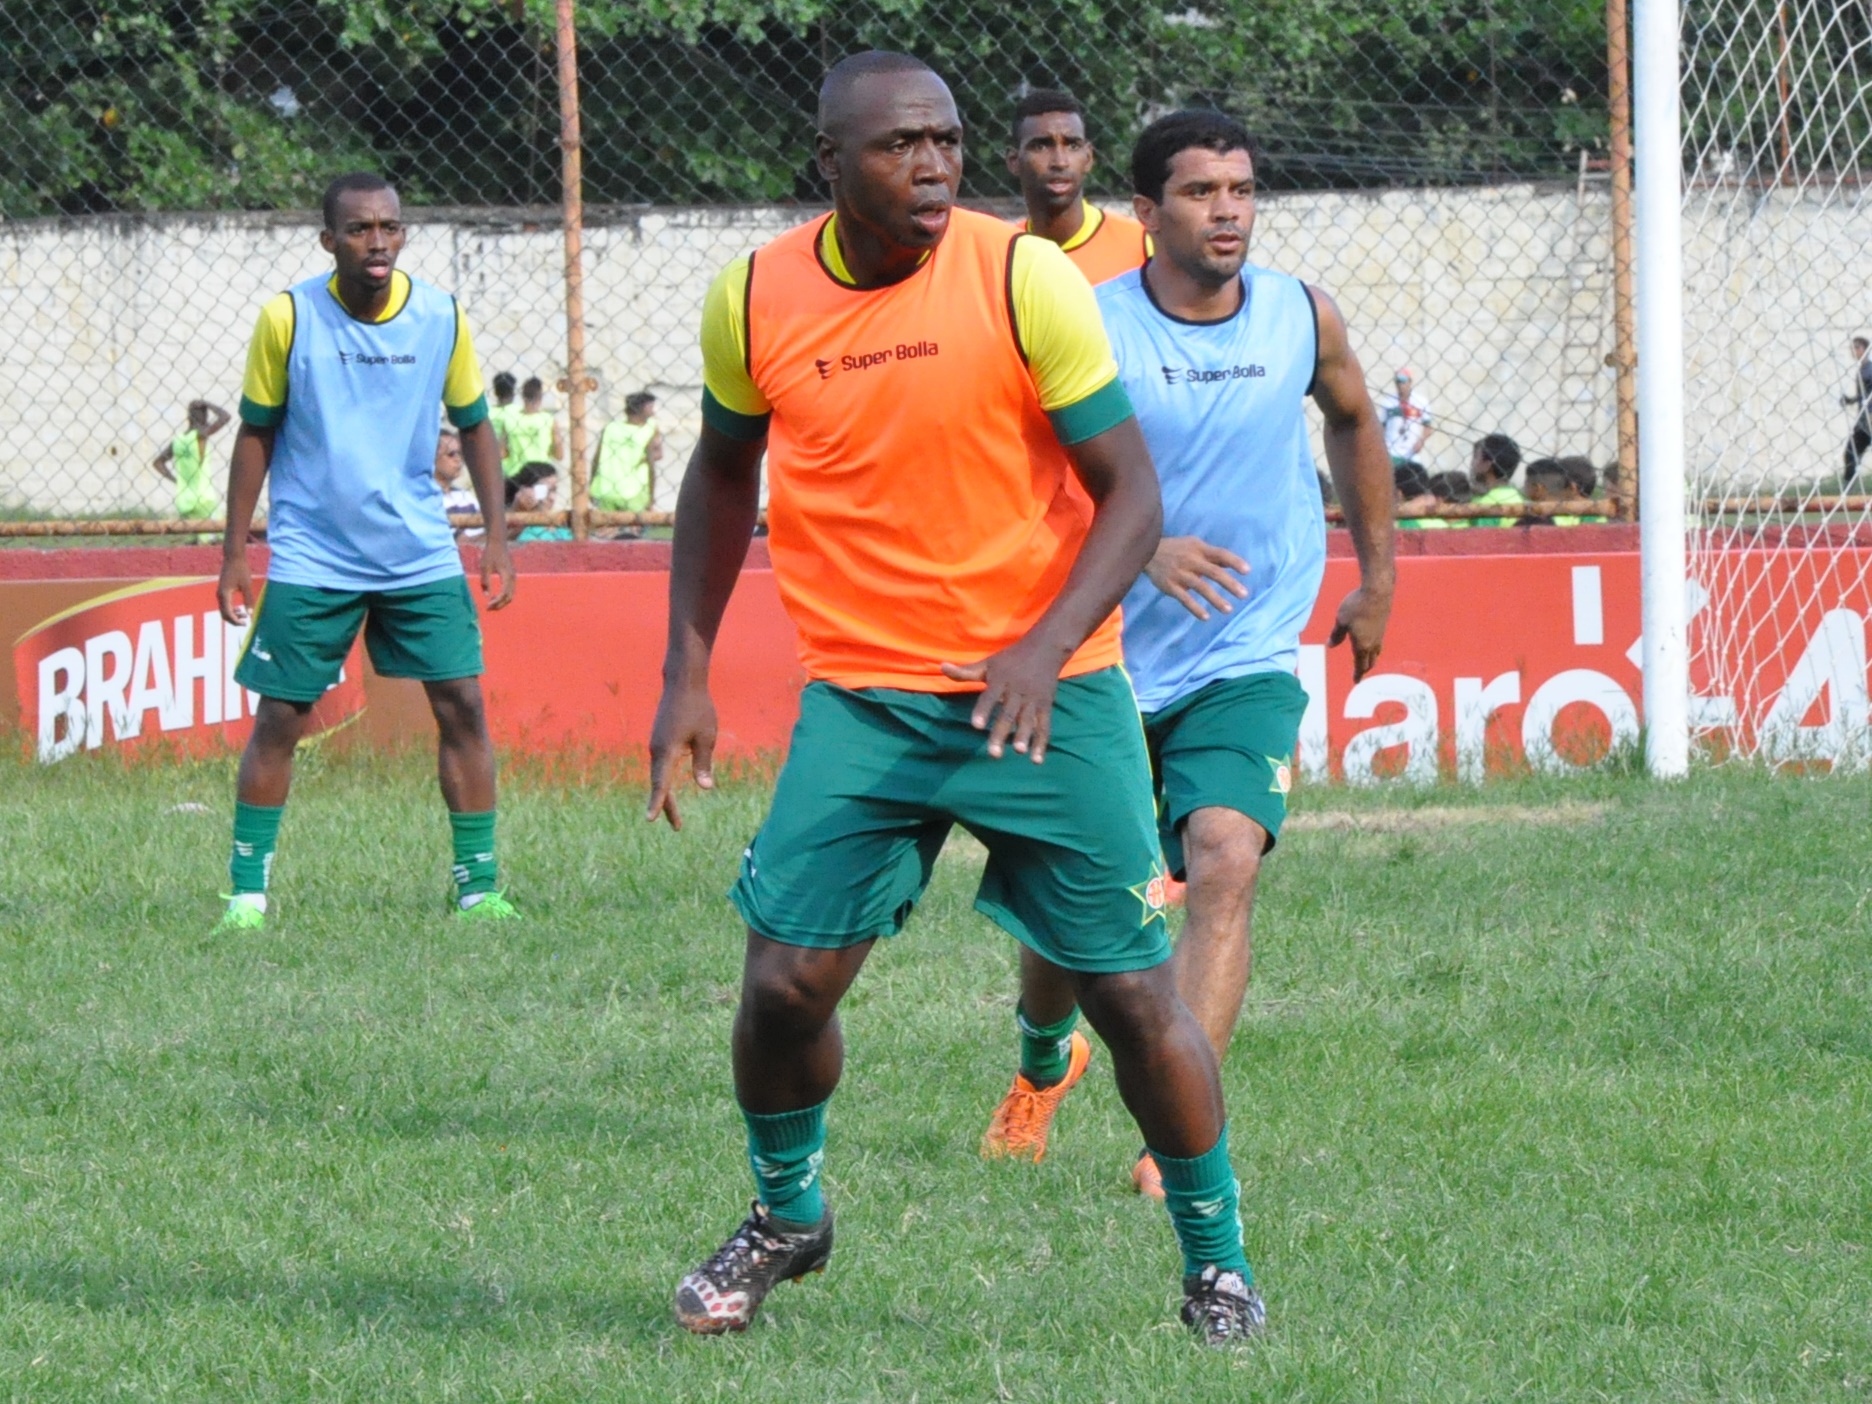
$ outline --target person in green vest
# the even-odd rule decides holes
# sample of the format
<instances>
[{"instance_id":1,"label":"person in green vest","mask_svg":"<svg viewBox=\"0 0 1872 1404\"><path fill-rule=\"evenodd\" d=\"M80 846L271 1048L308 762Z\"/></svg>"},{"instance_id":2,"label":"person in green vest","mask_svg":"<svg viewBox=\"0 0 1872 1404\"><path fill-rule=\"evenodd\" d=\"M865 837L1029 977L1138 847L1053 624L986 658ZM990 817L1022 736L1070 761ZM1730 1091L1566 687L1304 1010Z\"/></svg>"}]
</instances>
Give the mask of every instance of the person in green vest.
<instances>
[{"instance_id":1,"label":"person in green vest","mask_svg":"<svg viewBox=\"0 0 1872 1404\"><path fill-rule=\"evenodd\" d=\"M655 416L657 398L647 390L626 397L624 418L609 421L601 434L589 489L592 506L605 511L647 511L652 501L654 467L663 457L663 439Z\"/></svg>"},{"instance_id":2,"label":"person in green vest","mask_svg":"<svg viewBox=\"0 0 1872 1404\"><path fill-rule=\"evenodd\" d=\"M502 453L502 468L504 477L513 477L525 461L518 456L508 442L508 423L520 409L514 402L517 386L516 377L510 372L500 372L493 377L494 404L490 407L488 421L493 430Z\"/></svg>"},{"instance_id":3,"label":"person in green vest","mask_svg":"<svg viewBox=\"0 0 1872 1404\"><path fill-rule=\"evenodd\" d=\"M1521 461L1521 451L1512 438L1503 433L1490 433L1474 444L1469 475L1477 493L1471 500L1477 505L1496 506L1521 505L1526 500L1512 482ZM1517 524L1519 517L1489 517L1473 519L1476 526L1506 527Z\"/></svg>"},{"instance_id":4,"label":"person in green vest","mask_svg":"<svg viewBox=\"0 0 1872 1404\"><path fill-rule=\"evenodd\" d=\"M208 519L216 515L221 498L210 478L206 450L207 440L230 422L231 416L224 408L204 400L190 402L187 412L188 429L173 439L152 461L156 472L175 486L175 507L177 516L184 520Z\"/></svg>"},{"instance_id":5,"label":"person in green vest","mask_svg":"<svg viewBox=\"0 0 1872 1404\"><path fill-rule=\"evenodd\" d=\"M507 451L503 458L503 468L510 476L526 464L536 462L560 462L564 456L562 437L555 415L543 408L543 385L539 377L531 377L521 386L522 406L508 417L504 439Z\"/></svg>"}]
</instances>

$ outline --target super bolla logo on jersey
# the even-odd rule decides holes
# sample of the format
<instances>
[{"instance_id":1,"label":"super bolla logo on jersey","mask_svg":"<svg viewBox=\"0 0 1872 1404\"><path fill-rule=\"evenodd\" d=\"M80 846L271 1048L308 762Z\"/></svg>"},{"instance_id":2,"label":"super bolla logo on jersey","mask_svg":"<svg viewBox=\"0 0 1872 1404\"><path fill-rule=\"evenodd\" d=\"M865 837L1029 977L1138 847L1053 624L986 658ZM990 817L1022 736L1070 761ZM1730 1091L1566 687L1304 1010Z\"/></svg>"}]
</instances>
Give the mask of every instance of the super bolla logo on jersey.
<instances>
[{"instance_id":1,"label":"super bolla logo on jersey","mask_svg":"<svg viewBox=\"0 0 1872 1404\"><path fill-rule=\"evenodd\" d=\"M841 354L835 358L827 357L815 358L813 364L821 380L830 380L837 372L860 372L895 363L918 360L938 355L940 348L935 340L920 339L861 352Z\"/></svg>"},{"instance_id":2,"label":"super bolla logo on jersey","mask_svg":"<svg viewBox=\"0 0 1872 1404\"><path fill-rule=\"evenodd\" d=\"M1178 367L1161 364L1160 369L1167 385L1190 384L1214 384L1242 380L1267 378L1266 368L1259 364L1239 364L1234 366L1213 369Z\"/></svg>"},{"instance_id":3,"label":"super bolla logo on jersey","mask_svg":"<svg viewBox=\"0 0 1872 1404\"><path fill-rule=\"evenodd\" d=\"M411 365L416 364L417 358L414 354L372 354L347 351L342 349L337 352L340 363L347 366L366 366Z\"/></svg>"}]
</instances>

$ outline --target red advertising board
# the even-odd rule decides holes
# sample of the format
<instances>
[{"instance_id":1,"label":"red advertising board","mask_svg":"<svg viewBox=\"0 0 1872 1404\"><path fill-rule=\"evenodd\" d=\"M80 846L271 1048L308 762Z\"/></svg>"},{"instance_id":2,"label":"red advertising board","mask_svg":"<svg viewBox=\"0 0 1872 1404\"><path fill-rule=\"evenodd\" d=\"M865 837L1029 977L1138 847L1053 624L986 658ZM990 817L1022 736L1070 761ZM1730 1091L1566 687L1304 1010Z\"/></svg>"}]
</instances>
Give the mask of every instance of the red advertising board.
<instances>
[{"instance_id":1,"label":"red advertising board","mask_svg":"<svg viewBox=\"0 0 1872 1404\"><path fill-rule=\"evenodd\" d=\"M1376 673L1354 686L1348 650L1325 648L1337 603L1358 579L1353 561L1335 557L1302 645L1299 672L1310 698L1296 764L1309 779L1464 778L1527 767L1561 773L1602 759L1610 745L1637 741L1642 718L1639 567L1635 552L1412 555L1400 559L1396 609ZM13 654L18 723L47 762L88 748L147 745L158 738L187 747L243 742L254 701L230 679L241 633L219 623L209 579L67 583L83 597L21 619L22 585L0 580L0 623L21 629ZM1692 639L1718 646L1717 665L1693 668L1693 717L1780 757L1830 764L1863 756L1868 725L1866 627L1872 550L1842 548L1810 553L1741 552L1717 562L1708 592L1693 587ZM489 713L498 742L515 749L642 756L658 695L666 626L667 576L661 568L524 574L513 607L484 617ZM744 573L717 641L713 678L724 754L774 753L784 747L804 680L770 570ZM419 734L422 706L369 673L355 650L343 681L317 708L320 725L337 726L370 705L380 720L371 735Z\"/></svg>"},{"instance_id":2,"label":"red advertising board","mask_svg":"<svg viewBox=\"0 0 1872 1404\"><path fill-rule=\"evenodd\" d=\"M156 579L105 590L44 618L17 639L13 659L20 720L42 762L53 762L82 749L147 748L156 742L189 751L245 743L258 699L232 679L245 631L220 619L213 579ZM325 731L357 715L364 703L360 661L355 647L339 682L313 709L313 731Z\"/></svg>"}]
</instances>

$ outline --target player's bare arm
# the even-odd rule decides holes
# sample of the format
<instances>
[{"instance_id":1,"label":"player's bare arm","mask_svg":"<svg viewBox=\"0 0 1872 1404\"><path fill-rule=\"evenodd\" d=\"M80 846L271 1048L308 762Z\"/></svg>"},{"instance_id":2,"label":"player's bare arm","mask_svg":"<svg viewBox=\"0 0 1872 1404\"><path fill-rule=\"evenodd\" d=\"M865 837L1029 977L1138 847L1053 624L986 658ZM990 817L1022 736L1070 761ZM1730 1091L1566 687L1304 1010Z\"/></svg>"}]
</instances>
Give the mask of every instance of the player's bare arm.
<instances>
[{"instance_id":1,"label":"player's bare arm","mask_svg":"<svg viewBox=\"0 0 1872 1404\"><path fill-rule=\"evenodd\" d=\"M989 728L988 754L999 759L1011 738L1014 749L1038 763L1044 760L1060 670L1099 625L1110 616L1150 558L1162 531L1162 504L1156 473L1135 417L1067 449L1075 471L1095 506L1094 520L1065 583L1055 601L1018 642L996 654L965 666L945 662L943 672L951 679L985 684L971 719L978 729Z\"/></svg>"},{"instance_id":2,"label":"player's bare arm","mask_svg":"<svg viewBox=\"0 0 1872 1404\"><path fill-rule=\"evenodd\" d=\"M674 795L679 761L687 754L698 787L712 789L712 757L718 727L707 681L716 634L746 556L758 513L760 473L766 438L742 442L704 424L679 492L670 581L670 611L662 690L651 734L651 784L646 820L666 816L673 829L681 829L681 817Z\"/></svg>"},{"instance_id":3,"label":"player's bare arm","mask_svg":"<svg viewBox=\"0 0 1872 1404\"><path fill-rule=\"evenodd\" d=\"M231 624L247 625L255 593L246 552L252 521L272 457L276 431L243 423L237 433L231 458L222 565L216 594L222 618Z\"/></svg>"},{"instance_id":4,"label":"player's bare arm","mask_svg":"<svg viewBox=\"0 0 1872 1404\"><path fill-rule=\"evenodd\" d=\"M1249 574L1249 564L1235 553L1192 536L1162 538L1144 572L1159 590L1177 600L1195 617L1206 622L1210 619L1209 606L1225 614L1233 611L1228 596L1245 599L1250 591L1237 576Z\"/></svg>"},{"instance_id":5,"label":"player's bare arm","mask_svg":"<svg viewBox=\"0 0 1872 1404\"><path fill-rule=\"evenodd\" d=\"M1360 567L1361 584L1344 598L1337 611L1329 647L1349 639L1352 645L1355 682L1371 671L1381 651L1395 589L1393 482L1389 456L1360 364L1350 345L1345 322L1333 299L1317 288L1308 287L1318 321L1319 347L1312 395L1324 418L1324 444L1327 461Z\"/></svg>"},{"instance_id":6,"label":"player's bare arm","mask_svg":"<svg viewBox=\"0 0 1872 1404\"><path fill-rule=\"evenodd\" d=\"M505 521L505 492L501 464L501 451L493 426L485 419L460 434L462 454L486 529L481 556L481 585L491 610L499 610L511 603L515 593L517 578L509 550ZM492 588L495 576L501 581L498 593Z\"/></svg>"},{"instance_id":7,"label":"player's bare arm","mask_svg":"<svg viewBox=\"0 0 1872 1404\"><path fill-rule=\"evenodd\" d=\"M173 471L169 466L173 457L173 445L166 445L152 461L153 469L165 480L174 483L176 479Z\"/></svg>"}]
</instances>

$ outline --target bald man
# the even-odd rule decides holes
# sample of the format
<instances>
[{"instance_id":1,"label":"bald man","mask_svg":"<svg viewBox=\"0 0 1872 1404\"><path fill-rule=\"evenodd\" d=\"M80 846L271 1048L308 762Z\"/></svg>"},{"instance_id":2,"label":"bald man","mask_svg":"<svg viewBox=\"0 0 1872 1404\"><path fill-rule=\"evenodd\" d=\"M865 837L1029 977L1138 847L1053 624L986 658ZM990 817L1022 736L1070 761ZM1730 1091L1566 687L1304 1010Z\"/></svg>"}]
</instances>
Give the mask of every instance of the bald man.
<instances>
[{"instance_id":1,"label":"bald man","mask_svg":"<svg viewBox=\"0 0 1872 1404\"><path fill-rule=\"evenodd\" d=\"M1155 550L1162 520L1157 481L1087 283L1056 244L953 206L962 168L962 125L947 85L918 59L867 52L837 64L821 90L815 156L836 208L729 266L713 284L703 311L704 426L678 500L665 683L652 735L649 817L679 822L674 780L684 755L706 789L717 725L707 686L711 651L756 518L762 453L768 454L770 554L810 681L768 817L748 848L731 897L747 925L742 995L732 1034L734 1078L757 1193L751 1214L677 1289L678 1321L705 1335L745 1329L773 1286L826 1267L834 1230L821 1179L827 1107L844 1058L836 1011L875 941L903 929L952 826L962 824L989 848L976 907L1063 973L1112 1055L1120 1091L1162 1171L1185 1266L1183 1319L1207 1343L1236 1344L1264 1321L1244 1253L1215 1056L1172 980L1148 761L1121 655L1117 605Z\"/></svg>"}]
</instances>

